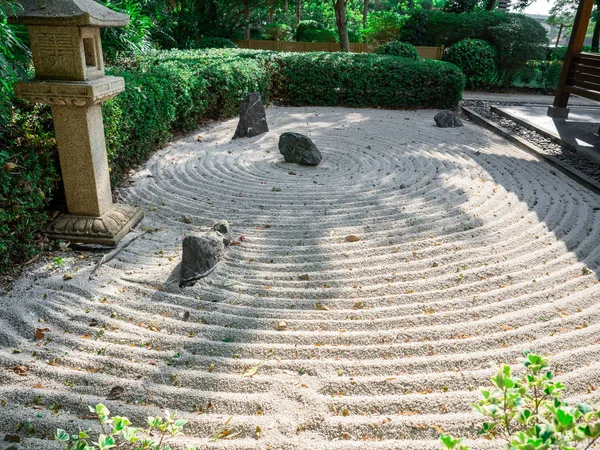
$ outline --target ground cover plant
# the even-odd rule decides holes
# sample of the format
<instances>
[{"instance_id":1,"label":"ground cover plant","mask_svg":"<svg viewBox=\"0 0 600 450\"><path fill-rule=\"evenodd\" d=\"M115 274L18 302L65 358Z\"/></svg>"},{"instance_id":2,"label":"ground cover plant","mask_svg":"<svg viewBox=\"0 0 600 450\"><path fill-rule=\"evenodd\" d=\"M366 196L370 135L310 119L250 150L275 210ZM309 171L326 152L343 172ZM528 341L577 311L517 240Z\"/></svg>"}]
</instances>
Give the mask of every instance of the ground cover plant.
<instances>
[{"instance_id":1,"label":"ground cover plant","mask_svg":"<svg viewBox=\"0 0 600 450\"><path fill-rule=\"evenodd\" d=\"M438 61L421 61L368 54L282 53L236 49L162 51L116 60L106 74L124 77L127 90L103 106L107 146L112 181L116 184L126 171L138 164L163 145L176 133L192 130L204 121L231 117L237 114L241 100L249 93L259 90L265 99L288 105L314 105L399 108L450 108L461 99L465 76L453 65ZM9 107L11 128L0 137L0 156L3 165L0 169L0 267L6 268L13 261L31 258L36 250L34 234L48 219L48 204L60 189L57 160L52 124L47 106L18 102L15 108Z\"/></svg>"},{"instance_id":2,"label":"ground cover plant","mask_svg":"<svg viewBox=\"0 0 600 450\"><path fill-rule=\"evenodd\" d=\"M94 439L92 430L80 431L76 434L71 435L63 429L58 429L54 435L54 439L62 444L65 450L108 450L114 448L136 450L170 450L167 440L180 434L187 421L182 419L177 419L177 413L166 411L164 418L159 416L147 418L146 428L134 427L128 418L117 416L111 417L108 408L102 404L98 404L95 408L89 407L90 412L97 417L98 423L101 430L95 441L89 442ZM194 450L193 446L188 449Z\"/></svg>"},{"instance_id":3,"label":"ground cover plant","mask_svg":"<svg viewBox=\"0 0 600 450\"><path fill-rule=\"evenodd\" d=\"M491 380L493 388L481 390L482 398L473 405L475 412L485 419L478 434L487 439L499 439L506 441L508 450L563 450L592 449L600 437L600 408L584 403L571 405L562 398L566 387L562 382L556 380L554 372L549 368L549 359L527 351L521 362L524 370L516 374L509 365L501 365ZM448 435L441 435L443 450L469 450L462 439L458 439Z\"/></svg>"}]
</instances>

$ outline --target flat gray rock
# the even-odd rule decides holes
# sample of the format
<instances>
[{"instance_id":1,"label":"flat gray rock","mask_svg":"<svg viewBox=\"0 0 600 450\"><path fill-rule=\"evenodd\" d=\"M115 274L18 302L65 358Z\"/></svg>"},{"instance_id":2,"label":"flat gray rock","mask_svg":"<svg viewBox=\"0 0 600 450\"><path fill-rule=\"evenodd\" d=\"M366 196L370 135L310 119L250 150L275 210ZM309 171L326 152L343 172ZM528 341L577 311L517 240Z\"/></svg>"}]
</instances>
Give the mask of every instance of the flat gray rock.
<instances>
[{"instance_id":1,"label":"flat gray rock","mask_svg":"<svg viewBox=\"0 0 600 450\"><path fill-rule=\"evenodd\" d=\"M287 132L280 135L279 145L279 149L286 162L310 165L318 165L322 159L322 154L310 138L302 134L291 132Z\"/></svg>"},{"instance_id":2,"label":"flat gray rock","mask_svg":"<svg viewBox=\"0 0 600 450\"><path fill-rule=\"evenodd\" d=\"M266 118L266 112L259 92L255 92L248 95L242 102L240 109L240 119L236 130L233 139L248 137L253 137L268 132L269 130Z\"/></svg>"},{"instance_id":3,"label":"flat gray rock","mask_svg":"<svg viewBox=\"0 0 600 450\"><path fill-rule=\"evenodd\" d=\"M443 128L447 128L462 127L463 124L459 117L455 112L449 111L440 111L434 118L434 119L438 127Z\"/></svg>"}]
</instances>

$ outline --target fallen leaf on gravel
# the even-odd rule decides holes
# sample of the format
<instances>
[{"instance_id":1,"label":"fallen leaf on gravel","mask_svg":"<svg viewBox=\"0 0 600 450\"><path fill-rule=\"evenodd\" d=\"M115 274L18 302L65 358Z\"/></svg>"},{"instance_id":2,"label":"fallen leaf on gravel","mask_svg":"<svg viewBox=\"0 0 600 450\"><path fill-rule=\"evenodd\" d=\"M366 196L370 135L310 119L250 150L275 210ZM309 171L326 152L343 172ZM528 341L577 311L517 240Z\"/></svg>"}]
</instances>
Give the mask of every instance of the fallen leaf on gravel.
<instances>
[{"instance_id":1,"label":"fallen leaf on gravel","mask_svg":"<svg viewBox=\"0 0 600 450\"><path fill-rule=\"evenodd\" d=\"M514 328L510 326L505 325L501 325L501 328L505 331L513 330Z\"/></svg>"},{"instance_id":2,"label":"fallen leaf on gravel","mask_svg":"<svg viewBox=\"0 0 600 450\"><path fill-rule=\"evenodd\" d=\"M19 435L6 434L4 437L4 442L19 443L21 442L21 439Z\"/></svg>"},{"instance_id":3,"label":"fallen leaf on gravel","mask_svg":"<svg viewBox=\"0 0 600 450\"><path fill-rule=\"evenodd\" d=\"M357 236L354 235L350 235L345 237L346 241L351 242L356 242L360 241L360 238Z\"/></svg>"},{"instance_id":4,"label":"fallen leaf on gravel","mask_svg":"<svg viewBox=\"0 0 600 450\"><path fill-rule=\"evenodd\" d=\"M35 389L42 389L44 388L42 384L39 383L35 385L32 387Z\"/></svg>"},{"instance_id":5,"label":"fallen leaf on gravel","mask_svg":"<svg viewBox=\"0 0 600 450\"><path fill-rule=\"evenodd\" d=\"M262 436L262 430L260 426L256 426L256 438L257 440L261 438Z\"/></svg>"},{"instance_id":6,"label":"fallen leaf on gravel","mask_svg":"<svg viewBox=\"0 0 600 450\"><path fill-rule=\"evenodd\" d=\"M212 373L214 372L215 367L213 363L211 363L209 367L209 372Z\"/></svg>"},{"instance_id":7,"label":"fallen leaf on gravel","mask_svg":"<svg viewBox=\"0 0 600 450\"><path fill-rule=\"evenodd\" d=\"M120 386L114 386L109 393L106 398L108 400L117 400L121 398L124 394L124 388Z\"/></svg>"},{"instance_id":8,"label":"fallen leaf on gravel","mask_svg":"<svg viewBox=\"0 0 600 450\"><path fill-rule=\"evenodd\" d=\"M441 434L446 434L446 431L442 428L436 424L435 423L431 425Z\"/></svg>"},{"instance_id":9,"label":"fallen leaf on gravel","mask_svg":"<svg viewBox=\"0 0 600 450\"><path fill-rule=\"evenodd\" d=\"M261 363L259 363L249 368L243 375L243 377L251 377L256 374L259 367Z\"/></svg>"},{"instance_id":10,"label":"fallen leaf on gravel","mask_svg":"<svg viewBox=\"0 0 600 450\"><path fill-rule=\"evenodd\" d=\"M99 324L97 320L96 319L92 319L89 323L88 326L91 327L95 327L99 326Z\"/></svg>"},{"instance_id":11,"label":"fallen leaf on gravel","mask_svg":"<svg viewBox=\"0 0 600 450\"><path fill-rule=\"evenodd\" d=\"M7 171L11 171L15 169L17 166L15 163L11 162L7 162L3 164L3 169Z\"/></svg>"},{"instance_id":12,"label":"fallen leaf on gravel","mask_svg":"<svg viewBox=\"0 0 600 450\"><path fill-rule=\"evenodd\" d=\"M289 171L288 174L291 175L297 175L297 173L293 171Z\"/></svg>"},{"instance_id":13,"label":"fallen leaf on gravel","mask_svg":"<svg viewBox=\"0 0 600 450\"><path fill-rule=\"evenodd\" d=\"M44 338L45 336L45 332L50 332L50 329L48 328L36 328L35 333L35 338L36 340L40 340Z\"/></svg>"},{"instance_id":14,"label":"fallen leaf on gravel","mask_svg":"<svg viewBox=\"0 0 600 450\"><path fill-rule=\"evenodd\" d=\"M184 216L183 218L183 222L187 224L191 223L191 219L187 216Z\"/></svg>"},{"instance_id":15,"label":"fallen leaf on gravel","mask_svg":"<svg viewBox=\"0 0 600 450\"><path fill-rule=\"evenodd\" d=\"M354 303L354 309L365 309L367 308L367 304L365 302L359 301Z\"/></svg>"},{"instance_id":16,"label":"fallen leaf on gravel","mask_svg":"<svg viewBox=\"0 0 600 450\"><path fill-rule=\"evenodd\" d=\"M183 320L187 320L186 321L190 318L190 313L189 311L185 311L183 316Z\"/></svg>"},{"instance_id":17,"label":"fallen leaf on gravel","mask_svg":"<svg viewBox=\"0 0 600 450\"><path fill-rule=\"evenodd\" d=\"M302 274L301 276L300 274L298 278L303 281L308 281L310 280L310 276L307 274Z\"/></svg>"},{"instance_id":18,"label":"fallen leaf on gravel","mask_svg":"<svg viewBox=\"0 0 600 450\"><path fill-rule=\"evenodd\" d=\"M277 324L276 329L281 331L286 330L288 326L287 322L283 321L281 321Z\"/></svg>"},{"instance_id":19,"label":"fallen leaf on gravel","mask_svg":"<svg viewBox=\"0 0 600 450\"><path fill-rule=\"evenodd\" d=\"M338 376L342 376L343 374L343 369L339 368L341 369L337 369L337 374Z\"/></svg>"},{"instance_id":20,"label":"fallen leaf on gravel","mask_svg":"<svg viewBox=\"0 0 600 450\"><path fill-rule=\"evenodd\" d=\"M78 416L79 419L86 420L94 420L94 421L98 420L98 418L97 416L87 415L81 415L83 416Z\"/></svg>"},{"instance_id":21,"label":"fallen leaf on gravel","mask_svg":"<svg viewBox=\"0 0 600 450\"><path fill-rule=\"evenodd\" d=\"M63 280L69 280L73 279L73 275L69 273L65 273L63 277Z\"/></svg>"},{"instance_id":22,"label":"fallen leaf on gravel","mask_svg":"<svg viewBox=\"0 0 600 450\"><path fill-rule=\"evenodd\" d=\"M241 242L237 241L233 241L231 242L230 243L231 246L241 245Z\"/></svg>"},{"instance_id":23,"label":"fallen leaf on gravel","mask_svg":"<svg viewBox=\"0 0 600 450\"><path fill-rule=\"evenodd\" d=\"M9 368L11 370L15 373L21 376L25 376L27 375L29 370L28 367L24 366L18 366Z\"/></svg>"},{"instance_id":24,"label":"fallen leaf on gravel","mask_svg":"<svg viewBox=\"0 0 600 450\"><path fill-rule=\"evenodd\" d=\"M329 310L329 308L321 303L316 303L315 305L315 309L319 310L323 310L325 311Z\"/></svg>"}]
</instances>

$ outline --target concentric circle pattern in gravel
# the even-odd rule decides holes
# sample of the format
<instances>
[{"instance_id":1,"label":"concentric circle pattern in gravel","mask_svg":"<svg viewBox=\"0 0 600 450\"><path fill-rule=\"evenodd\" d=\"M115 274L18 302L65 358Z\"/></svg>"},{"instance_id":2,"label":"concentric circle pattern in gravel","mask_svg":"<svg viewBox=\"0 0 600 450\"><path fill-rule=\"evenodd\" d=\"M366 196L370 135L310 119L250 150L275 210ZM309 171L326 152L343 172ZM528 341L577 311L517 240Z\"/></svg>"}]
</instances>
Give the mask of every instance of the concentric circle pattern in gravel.
<instances>
[{"instance_id":1,"label":"concentric circle pattern in gravel","mask_svg":"<svg viewBox=\"0 0 600 450\"><path fill-rule=\"evenodd\" d=\"M256 138L231 141L236 120L215 124L156 153L120 196L144 209L143 235L88 280L94 265L66 252L64 264L42 265L24 277L3 300L0 315L0 366L2 370L0 432L11 432L19 422L32 421L23 449L58 448L39 437L57 428L91 427L86 406L102 401L115 413L139 422L168 406L189 421L186 436L173 441L176 447L244 449L436 449L439 430L476 438L477 419L470 406L493 372L490 361L515 363L526 348L549 355L572 399L599 400L600 368L600 290L596 273L600 256L600 221L597 197L556 171L487 131L467 122L465 128L440 130L433 123L434 110L418 112L321 108L272 108L267 111L272 132ZM194 287L180 290L175 283L165 284L180 260L182 236L204 231L218 219L228 219L240 244L231 247L215 272ZM317 168L285 163L277 149L278 136L286 130L309 134L325 157ZM208 439L231 417L232 438L213 442ZM105 400L115 385L125 388L122 400ZM502 448L502 444L475 440L471 448ZM48 328L43 339L34 341L34 328ZM17 366L29 367L25 377L8 369ZM243 377L244 372L260 363L254 375ZM348 243L349 234L361 239Z\"/></svg>"}]
</instances>

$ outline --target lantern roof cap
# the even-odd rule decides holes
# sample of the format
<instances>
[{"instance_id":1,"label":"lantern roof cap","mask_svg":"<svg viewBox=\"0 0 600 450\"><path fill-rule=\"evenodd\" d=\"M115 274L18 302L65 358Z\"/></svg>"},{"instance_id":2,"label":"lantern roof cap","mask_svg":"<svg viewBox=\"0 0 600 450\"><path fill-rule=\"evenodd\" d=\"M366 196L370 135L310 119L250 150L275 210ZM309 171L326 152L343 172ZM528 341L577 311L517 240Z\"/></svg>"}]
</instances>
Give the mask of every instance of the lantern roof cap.
<instances>
[{"instance_id":1,"label":"lantern roof cap","mask_svg":"<svg viewBox=\"0 0 600 450\"><path fill-rule=\"evenodd\" d=\"M17 25L50 26L88 26L111 27L123 27L129 24L129 15L116 12L92 0L19 0L22 10L17 10L9 19L9 23Z\"/></svg>"}]
</instances>

